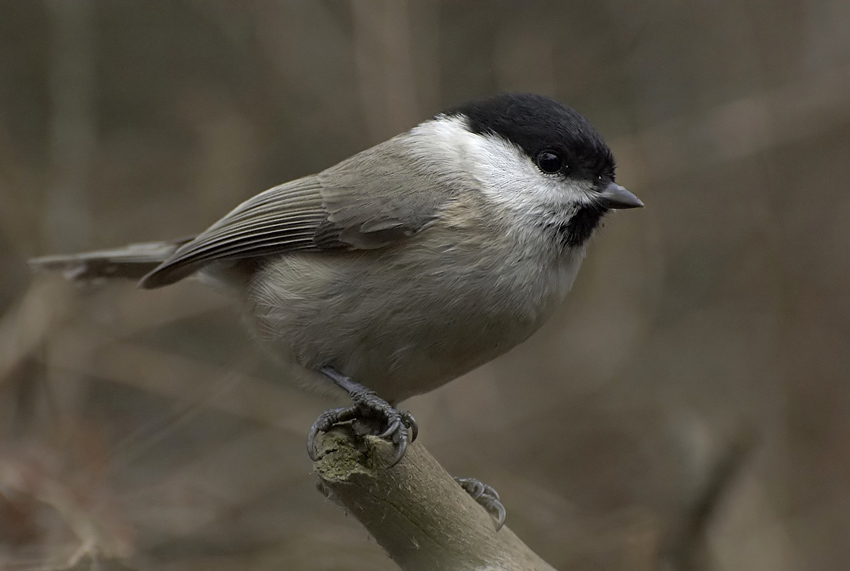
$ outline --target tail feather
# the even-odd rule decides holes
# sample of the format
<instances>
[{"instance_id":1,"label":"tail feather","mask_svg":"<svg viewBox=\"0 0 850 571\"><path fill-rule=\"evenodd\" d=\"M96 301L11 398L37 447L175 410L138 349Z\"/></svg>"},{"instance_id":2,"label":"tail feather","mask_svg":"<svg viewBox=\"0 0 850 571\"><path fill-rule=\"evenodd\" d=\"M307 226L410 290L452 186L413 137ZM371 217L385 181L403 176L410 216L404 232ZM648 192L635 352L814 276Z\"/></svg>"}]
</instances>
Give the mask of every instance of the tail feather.
<instances>
[{"instance_id":1,"label":"tail feather","mask_svg":"<svg viewBox=\"0 0 850 571\"><path fill-rule=\"evenodd\" d=\"M30 267L37 271L60 271L69 280L77 282L94 282L106 279L120 278L138 280L154 269L167 259L183 244L193 238L185 238L179 240L128 245L122 248L67 255L55 255L36 258L29 260Z\"/></svg>"}]
</instances>

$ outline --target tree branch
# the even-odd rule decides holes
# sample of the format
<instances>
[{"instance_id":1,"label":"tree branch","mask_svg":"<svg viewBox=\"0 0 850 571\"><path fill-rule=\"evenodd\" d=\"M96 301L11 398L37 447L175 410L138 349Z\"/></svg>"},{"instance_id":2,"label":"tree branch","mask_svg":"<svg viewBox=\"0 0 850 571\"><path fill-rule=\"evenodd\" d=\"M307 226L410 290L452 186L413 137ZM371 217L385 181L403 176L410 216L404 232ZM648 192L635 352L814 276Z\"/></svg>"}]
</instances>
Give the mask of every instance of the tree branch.
<instances>
[{"instance_id":1,"label":"tree branch","mask_svg":"<svg viewBox=\"0 0 850 571\"><path fill-rule=\"evenodd\" d=\"M501 571L555 571L506 527L496 532L494 519L464 491L423 446L417 443L410 445L403 459L391 469L384 468L394 453L390 444L375 436L359 436L350 426L338 426L325 435L319 445L319 459L313 464L326 494L359 520L396 563L405 571L432 571L437 568L455 571L497 569Z\"/></svg>"}]
</instances>

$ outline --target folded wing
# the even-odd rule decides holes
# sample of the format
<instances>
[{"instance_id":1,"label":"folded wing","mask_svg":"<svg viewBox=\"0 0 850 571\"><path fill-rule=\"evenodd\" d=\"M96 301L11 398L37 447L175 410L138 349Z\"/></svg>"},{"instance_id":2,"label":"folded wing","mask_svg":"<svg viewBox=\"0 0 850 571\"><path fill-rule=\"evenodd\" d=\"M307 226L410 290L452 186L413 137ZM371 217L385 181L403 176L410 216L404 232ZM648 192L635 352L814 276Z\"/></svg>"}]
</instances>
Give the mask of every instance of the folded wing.
<instances>
[{"instance_id":1,"label":"folded wing","mask_svg":"<svg viewBox=\"0 0 850 571\"><path fill-rule=\"evenodd\" d=\"M161 264L143 278L139 285L145 288L157 288L176 282L214 261L251 258L295 252L323 252L382 248L419 231L435 218L438 206L430 190L431 179L412 165L404 165L405 158L379 145L317 175L302 178L267 190L246 201L208 229L183 245Z\"/></svg>"}]
</instances>

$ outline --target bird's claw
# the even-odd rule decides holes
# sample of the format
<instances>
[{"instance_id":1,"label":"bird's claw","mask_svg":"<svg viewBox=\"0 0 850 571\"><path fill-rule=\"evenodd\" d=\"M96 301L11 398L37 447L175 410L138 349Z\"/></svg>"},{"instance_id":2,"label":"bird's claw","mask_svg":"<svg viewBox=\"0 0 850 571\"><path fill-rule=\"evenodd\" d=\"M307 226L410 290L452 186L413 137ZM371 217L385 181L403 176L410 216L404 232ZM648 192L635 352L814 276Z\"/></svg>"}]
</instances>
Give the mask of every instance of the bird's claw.
<instances>
[{"instance_id":1,"label":"bird's claw","mask_svg":"<svg viewBox=\"0 0 850 571\"><path fill-rule=\"evenodd\" d=\"M506 510L500 499L498 492L490 486L474 478L461 478L455 477L454 479L477 503L486 509L496 522L497 526L497 531L503 527L506 519Z\"/></svg>"},{"instance_id":2,"label":"bird's claw","mask_svg":"<svg viewBox=\"0 0 850 571\"><path fill-rule=\"evenodd\" d=\"M382 438L386 439L398 431L401 426L401 422L400 417L393 420L385 431L378 436Z\"/></svg>"},{"instance_id":3,"label":"bird's claw","mask_svg":"<svg viewBox=\"0 0 850 571\"><path fill-rule=\"evenodd\" d=\"M406 411L399 411L377 397L374 393L362 395L353 395L355 405L361 413L357 416L373 419L377 416L387 428L377 436L391 442L395 446L396 451L387 467L391 467L398 463L404 455L409 443L413 441L418 434L418 426L410 413Z\"/></svg>"},{"instance_id":4,"label":"bird's claw","mask_svg":"<svg viewBox=\"0 0 850 571\"><path fill-rule=\"evenodd\" d=\"M388 440L395 446L396 450L390 463L387 467L391 467L398 463L404 455L409 443L415 440L418 435L418 426L412 415L407 411L398 411L372 391L360 386L350 393L353 402L353 406L328 410L321 414L311 428L307 441L308 454L313 461L317 461L316 438L320 432L326 432L336 425L358 419L363 419L367 421L378 420L387 428L377 435L381 438Z\"/></svg>"},{"instance_id":5,"label":"bird's claw","mask_svg":"<svg viewBox=\"0 0 850 571\"><path fill-rule=\"evenodd\" d=\"M320 432L326 432L335 425L353 419L357 413L357 408L353 406L341 408L331 409L322 413L313 424L309 432L307 440L307 449L309 457L315 462L318 458L316 447L316 438Z\"/></svg>"},{"instance_id":6,"label":"bird's claw","mask_svg":"<svg viewBox=\"0 0 850 571\"><path fill-rule=\"evenodd\" d=\"M405 427L410 429L411 433L411 437L410 441L414 442L418 436L418 425L416 421L409 411L399 411L401 418L401 422Z\"/></svg>"}]
</instances>

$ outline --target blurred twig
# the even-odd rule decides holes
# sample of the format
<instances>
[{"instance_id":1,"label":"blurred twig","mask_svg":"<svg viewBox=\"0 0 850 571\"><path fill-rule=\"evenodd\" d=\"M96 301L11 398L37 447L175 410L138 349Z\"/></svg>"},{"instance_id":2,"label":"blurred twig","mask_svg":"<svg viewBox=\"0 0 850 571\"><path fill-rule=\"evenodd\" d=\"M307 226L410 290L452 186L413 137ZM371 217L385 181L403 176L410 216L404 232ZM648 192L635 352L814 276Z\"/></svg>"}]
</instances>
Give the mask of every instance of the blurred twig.
<instances>
[{"instance_id":1,"label":"blurred twig","mask_svg":"<svg viewBox=\"0 0 850 571\"><path fill-rule=\"evenodd\" d=\"M33 284L19 302L3 315L0 321L0 385L22 361L30 355L55 328L57 322L70 312L71 301L67 295L68 289L55 282L38 282Z\"/></svg>"},{"instance_id":2,"label":"blurred twig","mask_svg":"<svg viewBox=\"0 0 850 571\"><path fill-rule=\"evenodd\" d=\"M382 467L394 452L390 444L374 436L358 437L349 427L339 427L325 435L320 445L320 458L315 464L315 469L330 497L341 504L360 521L397 564L406 571L449 569L456 571L489 569L527 571L554 569L529 548L505 526L497 532L491 516L465 492L419 442L411 445L400 463L388 470Z\"/></svg>"},{"instance_id":3,"label":"blurred twig","mask_svg":"<svg viewBox=\"0 0 850 571\"><path fill-rule=\"evenodd\" d=\"M665 557L666 568L670 571L699 571L712 568L706 544L706 535L722 500L726 495L747 461L750 457L755 444L756 436L751 430L745 429L730 444L725 452L714 464L704 484L685 511L684 517L675 534Z\"/></svg>"},{"instance_id":4,"label":"blurred twig","mask_svg":"<svg viewBox=\"0 0 850 571\"><path fill-rule=\"evenodd\" d=\"M314 420L312 410L320 408L320 400L295 390L262 379L168 352L128 342L103 343L100 350L92 351L92 347L101 345L94 336L88 335L80 328L54 338L48 358L52 367L76 372L131 386L186 403L198 404L256 422L301 434ZM215 379L224 379L223 386L216 390Z\"/></svg>"},{"instance_id":5,"label":"blurred twig","mask_svg":"<svg viewBox=\"0 0 850 571\"><path fill-rule=\"evenodd\" d=\"M32 519L29 541L35 541L43 532L47 512L55 514L72 535L55 537L51 552L35 569L68 569L84 558L97 559L128 558L135 549L134 530L120 509L120 503L104 479L103 466L81 457L91 453L91 448L98 448L97 443L77 432L71 440L72 445L60 450L32 441L0 442L0 489L9 504ZM24 569L14 556L7 558L5 552L0 558L0 569Z\"/></svg>"}]
</instances>

